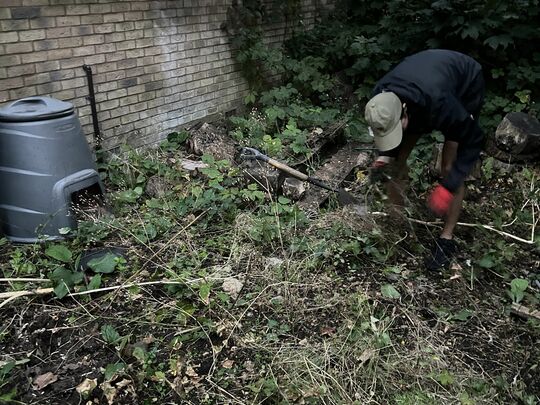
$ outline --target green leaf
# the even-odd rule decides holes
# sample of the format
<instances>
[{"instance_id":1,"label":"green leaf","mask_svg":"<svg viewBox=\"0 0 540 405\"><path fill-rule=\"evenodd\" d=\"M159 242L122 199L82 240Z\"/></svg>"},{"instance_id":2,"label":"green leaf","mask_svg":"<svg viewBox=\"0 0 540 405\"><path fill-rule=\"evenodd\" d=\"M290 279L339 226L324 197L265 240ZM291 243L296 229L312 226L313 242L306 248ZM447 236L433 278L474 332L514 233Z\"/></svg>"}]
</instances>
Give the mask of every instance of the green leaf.
<instances>
[{"instance_id":1,"label":"green leaf","mask_svg":"<svg viewBox=\"0 0 540 405\"><path fill-rule=\"evenodd\" d=\"M505 49L511 44L514 42L511 36L507 35L498 35L496 36L492 36L488 38L484 41L484 45L489 45L492 49L496 50L499 46Z\"/></svg>"},{"instance_id":2,"label":"green leaf","mask_svg":"<svg viewBox=\"0 0 540 405\"><path fill-rule=\"evenodd\" d=\"M485 255L478 263L478 265L484 268L491 268L495 266L495 262L494 261L490 255Z\"/></svg>"},{"instance_id":3,"label":"green leaf","mask_svg":"<svg viewBox=\"0 0 540 405\"><path fill-rule=\"evenodd\" d=\"M451 374L446 370L444 370L437 378L441 385L446 386L452 385L454 382L454 378L452 374Z\"/></svg>"},{"instance_id":4,"label":"green leaf","mask_svg":"<svg viewBox=\"0 0 540 405\"><path fill-rule=\"evenodd\" d=\"M67 295L69 291L68 287L67 287L65 282L61 281L54 289L54 292L57 297L61 299Z\"/></svg>"},{"instance_id":5,"label":"green leaf","mask_svg":"<svg viewBox=\"0 0 540 405\"><path fill-rule=\"evenodd\" d=\"M524 279L516 278L511 281L510 287L511 287L510 291L510 295L514 303L518 303L521 302L524 297L524 293L527 288L528 288L529 284L528 280Z\"/></svg>"},{"instance_id":6,"label":"green leaf","mask_svg":"<svg viewBox=\"0 0 540 405\"><path fill-rule=\"evenodd\" d=\"M472 23L468 25L461 31L461 37L464 39L468 37L472 38L473 39L477 39L479 36L479 26L476 24Z\"/></svg>"},{"instance_id":7,"label":"green leaf","mask_svg":"<svg viewBox=\"0 0 540 405\"><path fill-rule=\"evenodd\" d=\"M98 289L101 285L101 283L102 279L101 274L97 274L93 276L88 284L87 289L90 290Z\"/></svg>"},{"instance_id":8,"label":"green leaf","mask_svg":"<svg viewBox=\"0 0 540 405\"><path fill-rule=\"evenodd\" d=\"M133 351L133 355L140 363L144 363L146 361L147 357L147 353L144 348L143 348L139 346L135 347Z\"/></svg>"},{"instance_id":9,"label":"green leaf","mask_svg":"<svg viewBox=\"0 0 540 405\"><path fill-rule=\"evenodd\" d=\"M281 204L285 205L290 203L291 201L291 200L285 197L281 196L278 197L278 202Z\"/></svg>"},{"instance_id":10,"label":"green leaf","mask_svg":"<svg viewBox=\"0 0 540 405\"><path fill-rule=\"evenodd\" d=\"M112 273L115 269L118 263L117 256L111 253L108 253L102 257L93 259L88 262L88 267L97 273Z\"/></svg>"},{"instance_id":11,"label":"green leaf","mask_svg":"<svg viewBox=\"0 0 540 405\"><path fill-rule=\"evenodd\" d=\"M104 379L105 381L109 381L113 379L118 373L119 371L123 370L126 366L126 364L121 362L117 362L119 363L114 363L108 364L105 368L104 375Z\"/></svg>"},{"instance_id":12,"label":"green leaf","mask_svg":"<svg viewBox=\"0 0 540 405\"><path fill-rule=\"evenodd\" d=\"M54 245L49 247L48 247L45 252L46 255L52 258L60 261L65 263L69 263L71 261L72 257L72 253L66 246L62 245Z\"/></svg>"},{"instance_id":13,"label":"green leaf","mask_svg":"<svg viewBox=\"0 0 540 405\"><path fill-rule=\"evenodd\" d=\"M0 382L2 382L5 378L12 370L15 366L17 364L13 361L10 361L6 363L0 368Z\"/></svg>"},{"instance_id":14,"label":"green leaf","mask_svg":"<svg viewBox=\"0 0 540 405\"><path fill-rule=\"evenodd\" d=\"M101 334L105 342L110 344L114 344L119 341L121 337L120 335L113 326L107 324L107 325L102 326L101 330Z\"/></svg>"},{"instance_id":15,"label":"green leaf","mask_svg":"<svg viewBox=\"0 0 540 405\"><path fill-rule=\"evenodd\" d=\"M467 309L465 309L451 316L450 319L455 320L461 321L465 321L472 316L473 312Z\"/></svg>"},{"instance_id":16,"label":"green leaf","mask_svg":"<svg viewBox=\"0 0 540 405\"><path fill-rule=\"evenodd\" d=\"M400 293L390 284L386 284L382 286L381 287L381 292L384 297L388 298L397 299L401 297Z\"/></svg>"},{"instance_id":17,"label":"green leaf","mask_svg":"<svg viewBox=\"0 0 540 405\"><path fill-rule=\"evenodd\" d=\"M207 306L209 303L210 285L206 283L199 285L199 297Z\"/></svg>"},{"instance_id":18,"label":"green leaf","mask_svg":"<svg viewBox=\"0 0 540 405\"><path fill-rule=\"evenodd\" d=\"M67 285L71 284L73 273L69 270L63 267L58 267L49 275L49 279L54 283L56 284L62 281L66 282Z\"/></svg>"},{"instance_id":19,"label":"green leaf","mask_svg":"<svg viewBox=\"0 0 540 405\"><path fill-rule=\"evenodd\" d=\"M8 392L4 394L0 395L0 403L6 402L7 403L13 402L15 398L17 395L17 388L15 387Z\"/></svg>"}]
</instances>

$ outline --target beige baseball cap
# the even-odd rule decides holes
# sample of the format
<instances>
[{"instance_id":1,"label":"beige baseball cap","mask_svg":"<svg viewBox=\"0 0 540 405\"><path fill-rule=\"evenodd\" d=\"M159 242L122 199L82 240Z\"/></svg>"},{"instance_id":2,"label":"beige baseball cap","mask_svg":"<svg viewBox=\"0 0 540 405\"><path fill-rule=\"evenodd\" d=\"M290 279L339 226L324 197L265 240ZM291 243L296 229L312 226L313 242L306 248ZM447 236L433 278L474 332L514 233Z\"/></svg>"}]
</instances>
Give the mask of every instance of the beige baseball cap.
<instances>
[{"instance_id":1,"label":"beige baseball cap","mask_svg":"<svg viewBox=\"0 0 540 405\"><path fill-rule=\"evenodd\" d=\"M403 134L401 121L402 105L400 100L396 94L392 92L383 92L373 97L367 104L365 108L365 118L373 133L376 147L381 151L387 151L396 148L401 142Z\"/></svg>"}]
</instances>

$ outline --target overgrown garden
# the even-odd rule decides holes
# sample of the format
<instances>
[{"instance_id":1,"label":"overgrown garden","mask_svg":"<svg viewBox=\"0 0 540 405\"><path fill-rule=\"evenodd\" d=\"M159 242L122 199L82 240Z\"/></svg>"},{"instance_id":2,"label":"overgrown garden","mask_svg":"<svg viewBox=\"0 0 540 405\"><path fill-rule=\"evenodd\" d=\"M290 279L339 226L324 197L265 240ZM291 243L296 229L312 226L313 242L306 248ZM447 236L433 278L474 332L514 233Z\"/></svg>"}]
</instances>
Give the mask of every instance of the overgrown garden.
<instances>
[{"instance_id":1,"label":"overgrown garden","mask_svg":"<svg viewBox=\"0 0 540 405\"><path fill-rule=\"evenodd\" d=\"M425 193L436 180L430 169L432 141L422 142L411 158L411 183L407 210L400 219L384 215L385 197L379 185L369 185L361 169L349 181L354 191L366 196L371 214L360 216L330 200L317 216L307 215L288 198L265 190L265 185L250 180L236 163L203 156L204 168L186 171L181 162L190 156L185 145L189 131L178 131L156 149L112 154L101 168L112 215L98 210L76 210L81 222L76 230L65 229L66 241L17 246L0 238L3 298L0 337L0 403L174 403L447 404L536 404L540 399L540 322L512 314L513 303L534 310L540 308L539 169L537 164L506 165L485 154L479 176L470 183L458 240L464 251L450 269L428 274L421 263L440 225L425 209ZM481 123L488 136L508 111L525 111L537 116L540 73L537 22L540 11L539 1L450 2L340 1L333 11L323 12L312 30L302 26L300 0L265 2L251 0L230 8L227 30L251 89L245 100L246 112L221 123L238 145L257 147L267 154L312 172L325 157L314 153L307 139L314 128L324 129L339 123L341 142L368 141L362 110L375 81L403 56L428 47L450 48L472 55L483 65L489 89ZM266 46L263 27L275 20L286 20L290 36L281 49ZM111 253L82 264L85 253L109 248ZM158 181L159 191L148 187ZM29 293L16 298L15 291Z\"/></svg>"}]
</instances>

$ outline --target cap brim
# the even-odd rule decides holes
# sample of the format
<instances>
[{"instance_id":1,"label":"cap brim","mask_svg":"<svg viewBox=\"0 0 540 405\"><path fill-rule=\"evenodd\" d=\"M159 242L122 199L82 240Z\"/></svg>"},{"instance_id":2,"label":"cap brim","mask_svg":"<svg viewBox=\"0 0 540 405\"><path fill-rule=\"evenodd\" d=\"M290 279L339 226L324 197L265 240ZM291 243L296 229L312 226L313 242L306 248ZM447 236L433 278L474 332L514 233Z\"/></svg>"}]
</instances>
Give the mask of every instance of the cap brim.
<instances>
[{"instance_id":1,"label":"cap brim","mask_svg":"<svg viewBox=\"0 0 540 405\"><path fill-rule=\"evenodd\" d=\"M375 134L374 139L375 144L378 150L383 152L391 150L399 146L402 140L403 132L401 121L399 119L396 125L391 131L383 135L381 134Z\"/></svg>"}]
</instances>

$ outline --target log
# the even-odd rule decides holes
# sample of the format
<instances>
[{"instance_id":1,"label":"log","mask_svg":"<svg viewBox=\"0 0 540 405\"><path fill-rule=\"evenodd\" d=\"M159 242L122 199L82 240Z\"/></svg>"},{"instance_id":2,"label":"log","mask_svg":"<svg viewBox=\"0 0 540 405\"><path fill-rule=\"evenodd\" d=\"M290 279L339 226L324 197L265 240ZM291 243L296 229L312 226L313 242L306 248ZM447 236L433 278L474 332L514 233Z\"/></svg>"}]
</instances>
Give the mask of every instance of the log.
<instances>
[{"instance_id":1,"label":"log","mask_svg":"<svg viewBox=\"0 0 540 405\"><path fill-rule=\"evenodd\" d=\"M188 150L192 153L199 156L206 154L213 156L215 160L227 160L233 164L236 151L236 144L234 140L226 134L226 129L207 123L203 123L189 129L190 136L187 142Z\"/></svg>"},{"instance_id":2,"label":"log","mask_svg":"<svg viewBox=\"0 0 540 405\"><path fill-rule=\"evenodd\" d=\"M500 160L511 162L511 161L518 162L532 161L540 158L540 122L535 118L525 113L519 112L511 112L506 115L497 128L494 139L488 142L487 152L491 155Z\"/></svg>"},{"instance_id":3,"label":"log","mask_svg":"<svg viewBox=\"0 0 540 405\"><path fill-rule=\"evenodd\" d=\"M360 162L362 163L369 159L369 153L359 153L355 150L361 145L356 143L350 142L340 149L333 155L329 159L329 160L314 173L310 175L321 180L331 186L338 188L343 181ZM330 195L335 193L309 184L309 187L298 204L299 208L310 213L316 213L320 205L326 201Z\"/></svg>"}]
</instances>

